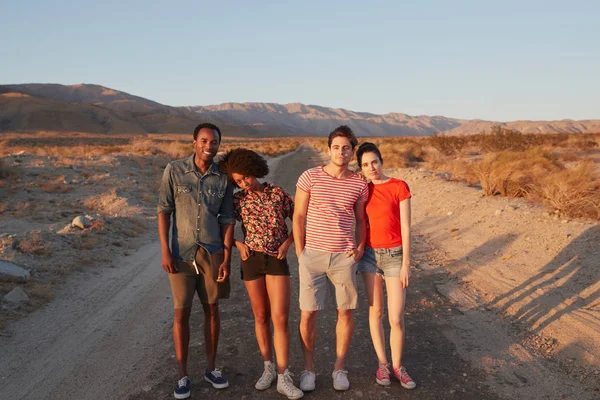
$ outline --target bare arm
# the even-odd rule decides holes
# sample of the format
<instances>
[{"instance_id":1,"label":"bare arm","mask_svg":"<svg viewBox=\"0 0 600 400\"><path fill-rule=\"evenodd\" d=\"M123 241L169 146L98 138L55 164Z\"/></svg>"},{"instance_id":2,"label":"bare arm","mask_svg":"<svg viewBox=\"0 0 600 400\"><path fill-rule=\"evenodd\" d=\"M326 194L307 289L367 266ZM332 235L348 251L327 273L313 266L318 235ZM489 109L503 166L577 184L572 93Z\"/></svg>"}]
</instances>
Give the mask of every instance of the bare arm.
<instances>
[{"instance_id":1,"label":"bare arm","mask_svg":"<svg viewBox=\"0 0 600 400\"><path fill-rule=\"evenodd\" d=\"M356 221L355 232L356 250L352 254L357 262L363 256L365 248L366 238L366 215L365 210L366 202L357 202L354 207L354 212Z\"/></svg>"},{"instance_id":2,"label":"bare arm","mask_svg":"<svg viewBox=\"0 0 600 400\"><path fill-rule=\"evenodd\" d=\"M297 188L295 199L295 205L293 217L293 227L292 232L298 258L305 248L305 240L306 218L310 196L310 193L306 192L301 189Z\"/></svg>"},{"instance_id":3,"label":"bare arm","mask_svg":"<svg viewBox=\"0 0 600 400\"><path fill-rule=\"evenodd\" d=\"M228 279L230 272L231 255L234 238L234 229L235 225L231 224L221 224L221 235L223 239L224 253L224 258L223 262L219 268L218 276L217 281L222 282Z\"/></svg>"},{"instance_id":4,"label":"bare arm","mask_svg":"<svg viewBox=\"0 0 600 400\"><path fill-rule=\"evenodd\" d=\"M173 273L177 272L176 262L173 257L170 249L168 241L169 237L170 221L171 215L163 212L158 212L158 231L161 249L162 260L161 261L162 268L169 273Z\"/></svg>"},{"instance_id":5,"label":"bare arm","mask_svg":"<svg viewBox=\"0 0 600 400\"><path fill-rule=\"evenodd\" d=\"M407 287L411 276L410 263L411 256L410 252L411 246L411 200L409 198L400 202L400 209L401 231L402 240L403 258L401 274L401 282L403 287Z\"/></svg>"}]
</instances>

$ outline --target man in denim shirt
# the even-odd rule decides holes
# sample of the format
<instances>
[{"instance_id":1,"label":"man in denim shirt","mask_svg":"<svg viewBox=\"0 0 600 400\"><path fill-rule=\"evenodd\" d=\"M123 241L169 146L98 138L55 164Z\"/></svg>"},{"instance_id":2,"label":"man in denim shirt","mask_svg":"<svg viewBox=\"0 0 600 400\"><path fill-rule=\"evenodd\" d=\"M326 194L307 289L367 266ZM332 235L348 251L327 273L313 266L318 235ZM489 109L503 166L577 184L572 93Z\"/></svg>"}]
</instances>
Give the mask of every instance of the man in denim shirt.
<instances>
[{"instance_id":1,"label":"man in denim shirt","mask_svg":"<svg viewBox=\"0 0 600 400\"><path fill-rule=\"evenodd\" d=\"M230 289L229 274L235 221L233 215L233 188L226 176L213 161L221 142L221 133L218 127L208 122L197 126L194 131L194 154L186 158L170 162L165 169L160 188L158 209L158 228L162 254L162 267L169 275L174 304L174 315L173 334L180 379L174 393L175 398L182 399L190 397L190 382L187 371L187 364L190 330L189 322L193 297L196 292L202 303L204 312L204 331L207 365L204 379L218 389L228 388L228 381L215 367L215 363L220 327L218 300L229 297ZM169 247L169 232L171 228L171 244Z\"/></svg>"}]
</instances>

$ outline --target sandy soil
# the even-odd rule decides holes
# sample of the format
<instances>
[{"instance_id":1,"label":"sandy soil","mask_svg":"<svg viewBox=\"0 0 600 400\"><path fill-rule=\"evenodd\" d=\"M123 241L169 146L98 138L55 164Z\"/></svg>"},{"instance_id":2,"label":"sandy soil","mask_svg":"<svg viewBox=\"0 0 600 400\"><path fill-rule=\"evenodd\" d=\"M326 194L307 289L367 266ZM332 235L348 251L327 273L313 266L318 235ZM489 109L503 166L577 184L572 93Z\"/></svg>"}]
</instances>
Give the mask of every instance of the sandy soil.
<instances>
[{"instance_id":1,"label":"sandy soil","mask_svg":"<svg viewBox=\"0 0 600 400\"><path fill-rule=\"evenodd\" d=\"M334 314L331 307L318 318L318 390L305 398L353 398L486 399L509 398L546 399L590 399L599 397L597 336L598 252L599 227L586 222L558 220L537 207L519 201L496 198L481 198L476 190L445 181L426 171L408 169L390 171L410 184L413 194L415 276L409 291L407 313L407 347L404 362L419 386L415 391L405 391L395 382L390 389L377 386L372 376L377 365L369 338L365 299L360 285L362 299L356 314L356 328L348 364L352 389L344 394L333 391L330 375L334 358ZM101 247L112 264L80 268L60 286L55 299L47 306L5 327L0 336L0 398L62 399L66 396L85 399L114 398L151 399L171 399L176 375L170 332L172 313L168 282L162 268L154 231L135 237L139 250L112 252L111 246ZM194 385L192 398L281 398L273 388L261 394L252 388L263 367L255 341L251 309L242 283L238 277L239 259L236 251L233 262L232 298L222 304L222 336L218 361L231 381L231 388L217 392L200 380L204 365L201 313L198 306L193 314L190 365ZM320 155L305 147L275 162L276 170L269 179L292 193L300 172L323 161ZM303 367L296 329L299 313L294 301L290 323L292 334L291 369L298 374ZM297 298L297 274L292 273L293 299ZM150 184L140 173L133 177L143 186ZM11 236L29 234L16 229L20 222L12 222L15 231ZM290 264L294 272L298 261L290 251ZM151 213L151 206L141 206L141 214Z\"/></svg>"}]
</instances>

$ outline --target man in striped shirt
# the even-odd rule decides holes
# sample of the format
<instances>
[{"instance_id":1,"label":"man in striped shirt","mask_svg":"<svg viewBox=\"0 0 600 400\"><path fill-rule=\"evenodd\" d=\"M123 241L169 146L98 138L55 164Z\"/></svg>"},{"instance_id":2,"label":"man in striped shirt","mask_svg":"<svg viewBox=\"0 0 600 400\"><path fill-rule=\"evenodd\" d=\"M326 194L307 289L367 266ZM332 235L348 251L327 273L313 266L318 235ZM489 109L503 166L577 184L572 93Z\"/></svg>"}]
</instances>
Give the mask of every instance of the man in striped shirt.
<instances>
[{"instance_id":1,"label":"man in striped shirt","mask_svg":"<svg viewBox=\"0 0 600 400\"><path fill-rule=\"evenodd\" d=\"M305 362L305 371L301 374L300 389L304 391L315 390L314 350L316 337L316 322L318 311L324 308L328 285L333 289L338 316L336 330L336 360L332 377L335 390L348 390L349 383L344 365L354 326L352 310L357 307L356 273L357 262L363 254L366 236L365 204L368 197L368 186L366 182L347 168L358 142L351 129L346 126L340 126L330 133L328 140L329 164L306 170L300 177L297 184L293 222L294 240L299 261L300 301L301 316L300 330ZM356 220L355 234L351 231Z\"/></svg>"}]
</instances>

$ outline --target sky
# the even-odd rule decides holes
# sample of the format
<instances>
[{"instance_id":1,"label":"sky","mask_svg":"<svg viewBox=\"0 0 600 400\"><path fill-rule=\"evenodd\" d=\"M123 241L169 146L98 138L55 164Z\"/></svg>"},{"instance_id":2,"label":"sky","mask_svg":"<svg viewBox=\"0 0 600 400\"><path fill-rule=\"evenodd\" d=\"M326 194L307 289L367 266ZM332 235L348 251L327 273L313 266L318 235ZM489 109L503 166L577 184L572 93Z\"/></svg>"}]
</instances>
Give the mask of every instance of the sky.
<instances>
[{"instance_id":1,"label":"sky","mask_svg":"<svg viewBox=\"0 0 600 400\"><path fill-rule=\"evenodd\" d=\"M521 120L600 119L600 1L446 1L284 1L112 1L0 0L0 84L31 83L98 84L173 106L203 105L238 102L304 103L380 114L394 112L412 115L442 115L447 117L501 121Z\"/></svg>"}]
</instances>

